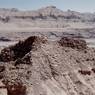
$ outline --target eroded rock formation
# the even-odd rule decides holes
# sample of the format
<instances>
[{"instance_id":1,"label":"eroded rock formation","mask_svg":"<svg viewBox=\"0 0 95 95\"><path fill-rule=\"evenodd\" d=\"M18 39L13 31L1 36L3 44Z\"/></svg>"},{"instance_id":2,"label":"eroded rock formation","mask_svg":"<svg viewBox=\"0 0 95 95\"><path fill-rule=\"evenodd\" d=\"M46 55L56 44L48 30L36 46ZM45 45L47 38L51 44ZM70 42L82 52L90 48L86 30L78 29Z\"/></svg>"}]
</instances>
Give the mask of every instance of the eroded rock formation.
<instances>
[{"instance_id":1,"label":"eroded rock formation","mask_svg":"<svg viewBox=\"0 0 95 95\"><path fill-rule=\"evenodd\" d=\"M64 42L66 46L65 46L62 44L61 46L58 41L52 41L45 39L37 37L30 37L24 41L22 41L15 45L7 48L9 49L13 52L17 52L18 53L13 53L12 60L7 60L6 62L7 57L5 55L4 58L6 60L2 60L1 64L0 65L0 75L2 75L2 77L0 78L5 86L8 92L8 95L94 95L95 93L95 75L94 71L95 61L94 59L95 55L95 49L90 48L86 47L86 45L84 41L83 42L77 41L74 39L69 39L69 40L65 38L66 43ZM78 49L83 49L81 50L76 50ZM5 53L6 55L6 52L3 52L3 54ZM9 57L10 55L10 53L9 52ZM63 41L62 39L64 38L60 39Z\"/></svg>"},{"instance_id":2,"label":"eroded rock formation","mask_svg":"<svg viewBox=\"0 0 95 95\"><path fill-rule=\"evenodd\" d=\"M79 49L86 49L87 47L87 45L85 41L81 39L76 38L65 37L61 38L61 40L59 42L62 46L74 48Z\"/></svg>"}]
</instances>

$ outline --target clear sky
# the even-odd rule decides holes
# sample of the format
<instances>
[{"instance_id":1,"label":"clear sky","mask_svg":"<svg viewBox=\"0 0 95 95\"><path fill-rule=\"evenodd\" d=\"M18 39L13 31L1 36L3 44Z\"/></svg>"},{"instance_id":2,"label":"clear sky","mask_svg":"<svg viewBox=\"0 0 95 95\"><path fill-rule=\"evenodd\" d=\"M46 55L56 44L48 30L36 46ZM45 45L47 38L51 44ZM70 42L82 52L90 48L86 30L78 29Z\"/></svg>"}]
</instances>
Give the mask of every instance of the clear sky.
<instances>
[{"instance_id":1,"label":"clear sky","mask_svg":"<svg viewBox=\"0 0 95 95\"><path fill-rule=\"evenodd\" d=\"M39 9L39 8L51 5L53 5L60 9L65 10L70 9L75 11L86 12L95 12L95 0L0 0L0 7L3 8L16 8L26 10L30 10Z\"/></svg>"}]
</instances>

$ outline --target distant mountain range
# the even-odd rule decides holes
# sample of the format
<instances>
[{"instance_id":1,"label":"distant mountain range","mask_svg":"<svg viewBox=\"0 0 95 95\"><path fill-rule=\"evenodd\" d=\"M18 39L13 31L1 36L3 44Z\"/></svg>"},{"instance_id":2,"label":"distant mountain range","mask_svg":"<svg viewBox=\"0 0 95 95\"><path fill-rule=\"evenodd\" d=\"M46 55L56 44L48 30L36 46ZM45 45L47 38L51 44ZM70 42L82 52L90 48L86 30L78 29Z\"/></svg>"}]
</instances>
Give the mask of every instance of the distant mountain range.
<instances>
[{"instance_id":1,"label":"distant mountain range","mask_svg":"<svg viewBox=\"0 0 95 95\"><path fill-rule=\"evenodd\" d=\"M27 19L27 18L35 20L33 19L61 19L59 18L64 19L72 19L84 21L95 22L95 13L82 13L69 10L65 12L59 9L58 9L54 6L49 6L44 8L43 8L33 11L19 11L19 10L14 8L10 9L1 8L0 11L0 18L2 19L7 17L7 19L12 17L18 19Z\"/></svg>"},{"instance_id":2,"label":"distant mountain range","mask_svg":"<svg viewBox=\"0 0 95 95\"><path fill-rule=\"evenodd\" d=\"M54 27L58 27L62 28L67 27L72 27L72 25L75 26L75 25L78 26L84 26L82 27L87 26L88 28L89 24L91 26L95 26L95 13L82 13L69 10L65 11L63 11L59 9L54 6L46 6L48 7L44 7L34 11L22 11L14 8L10 9L0 8L0 23L16 23L16 25L26 26L31 27L29 26L34 27L49 27L47 28ZM78 25L75 24L77 23Z\"/></svg>"}]
</instances>

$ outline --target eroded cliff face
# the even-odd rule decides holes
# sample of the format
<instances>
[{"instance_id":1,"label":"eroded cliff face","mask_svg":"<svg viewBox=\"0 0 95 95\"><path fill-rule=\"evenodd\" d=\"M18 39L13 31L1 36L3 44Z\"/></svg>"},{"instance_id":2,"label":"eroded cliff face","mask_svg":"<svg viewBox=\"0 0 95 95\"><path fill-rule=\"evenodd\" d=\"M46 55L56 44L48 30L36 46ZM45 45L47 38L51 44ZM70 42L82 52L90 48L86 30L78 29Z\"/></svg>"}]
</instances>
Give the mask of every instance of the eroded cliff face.
<instances>
[{"instance_id":1,"label":"eroded cliff face","mask_svg":"<svg viewBox=\"0 0 95 95\"><path fill-rule=\"evenodd\" d=\"M5 61L0 59L2 61L0 65L0 79L3 83L4 84L6 89L7 89L8 95L94 95L95 93L95 68L95 49L89 48L85 46L86 48L83 47L83 49L75 48L77 47L77 43L71 42L69 46L68 46L65 41L65 46L64 43L60 44L59 41L51 41L43 38L35 37L31 37L21 42L25 44L27 40L29 40L29 44L27 44L27 48L31 41L32 41L31 47L32 46L31 50L30 50L21 57L17 57L14 59ZM13 54L13 59L15 54L14 51L10 48L15 48L18 44L17 44L14 46L6 48L10 50L10 51L9 55L7 57ZM27 50L25 45L19 44L19 45L20 51L24 49ZM82 48L82 45L81 41L78 45L80 45ZM59 40L63 42L64 39ZM76 40L74 39L75 42L78 40L76 38ZM6 54L6 52L2 52L5 54ZM5 59L6 59L5 55L4 58ZM73 37L72 40L73 41Z\"/></svg>"},{"instance_id":2,"label":"eroded cliff face","mask_svg":"<svg viewBox=\"0 0 95 95\"><path fill-rule=\"evenodd\" d=\"M95 14L93 13L82 13L69 10L67 11L63 11L59 9L54 6L46 6L48 7L44 7L37 10L31 11L33 10L29 11L30 10L25 11L21 11L14 8L10 9L0 8L0 25L1 29L3 27L7 27L5 28L9 29L8 25L9 26L14 29L17 28L32 28L36 27L41 28L94 28L95 24L94 25L95 21Z\"/></svg>"}]
</instances>

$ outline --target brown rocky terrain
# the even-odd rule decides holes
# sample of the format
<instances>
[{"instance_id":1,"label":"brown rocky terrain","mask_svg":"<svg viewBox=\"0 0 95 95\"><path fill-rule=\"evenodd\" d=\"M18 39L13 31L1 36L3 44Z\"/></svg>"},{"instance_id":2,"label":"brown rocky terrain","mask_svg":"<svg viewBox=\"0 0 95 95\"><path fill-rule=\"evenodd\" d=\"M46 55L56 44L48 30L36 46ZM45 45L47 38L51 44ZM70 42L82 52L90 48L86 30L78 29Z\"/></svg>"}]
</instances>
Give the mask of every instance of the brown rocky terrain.
<instances>
[{"instance_id":1,"label":"brown rocky terrain","mask_svg":"<svg viewBox=\"0 0 95 95\"><path fill-rule=\"evenodd\" d=\"M95 47L95 13L82 13L69 10L67 11L63 11L59 9L58 9L54 6L49 6L33 11L22 11L14 8L10 9L0 8L0 95L95 95L95 48L89 48L93 46Z\"/></svg>"},{"instance_id":2,"label":"brown rocky terrain","mask_svg":"<svg viewBox=\"0 0 95 95\"><path fill-rule=\"evenodd\" d=\"M85 41L77 39L71 38L63 38L57 41L52 41L47 39L43 37L32 36L23 41L21 41L13 46L8 47L1 50L0 57L0 81L2 82L0 85L0 91L2 92L1 95L89 95L95 95L95 68L95 49L93 48L89 48L85 43ZM71 39L71 43L69 40L66 39ZM3 90L4 91L6 92L3 94ZM80 48L77 47L82 47Z\"/></svg>"}]
</instances>

